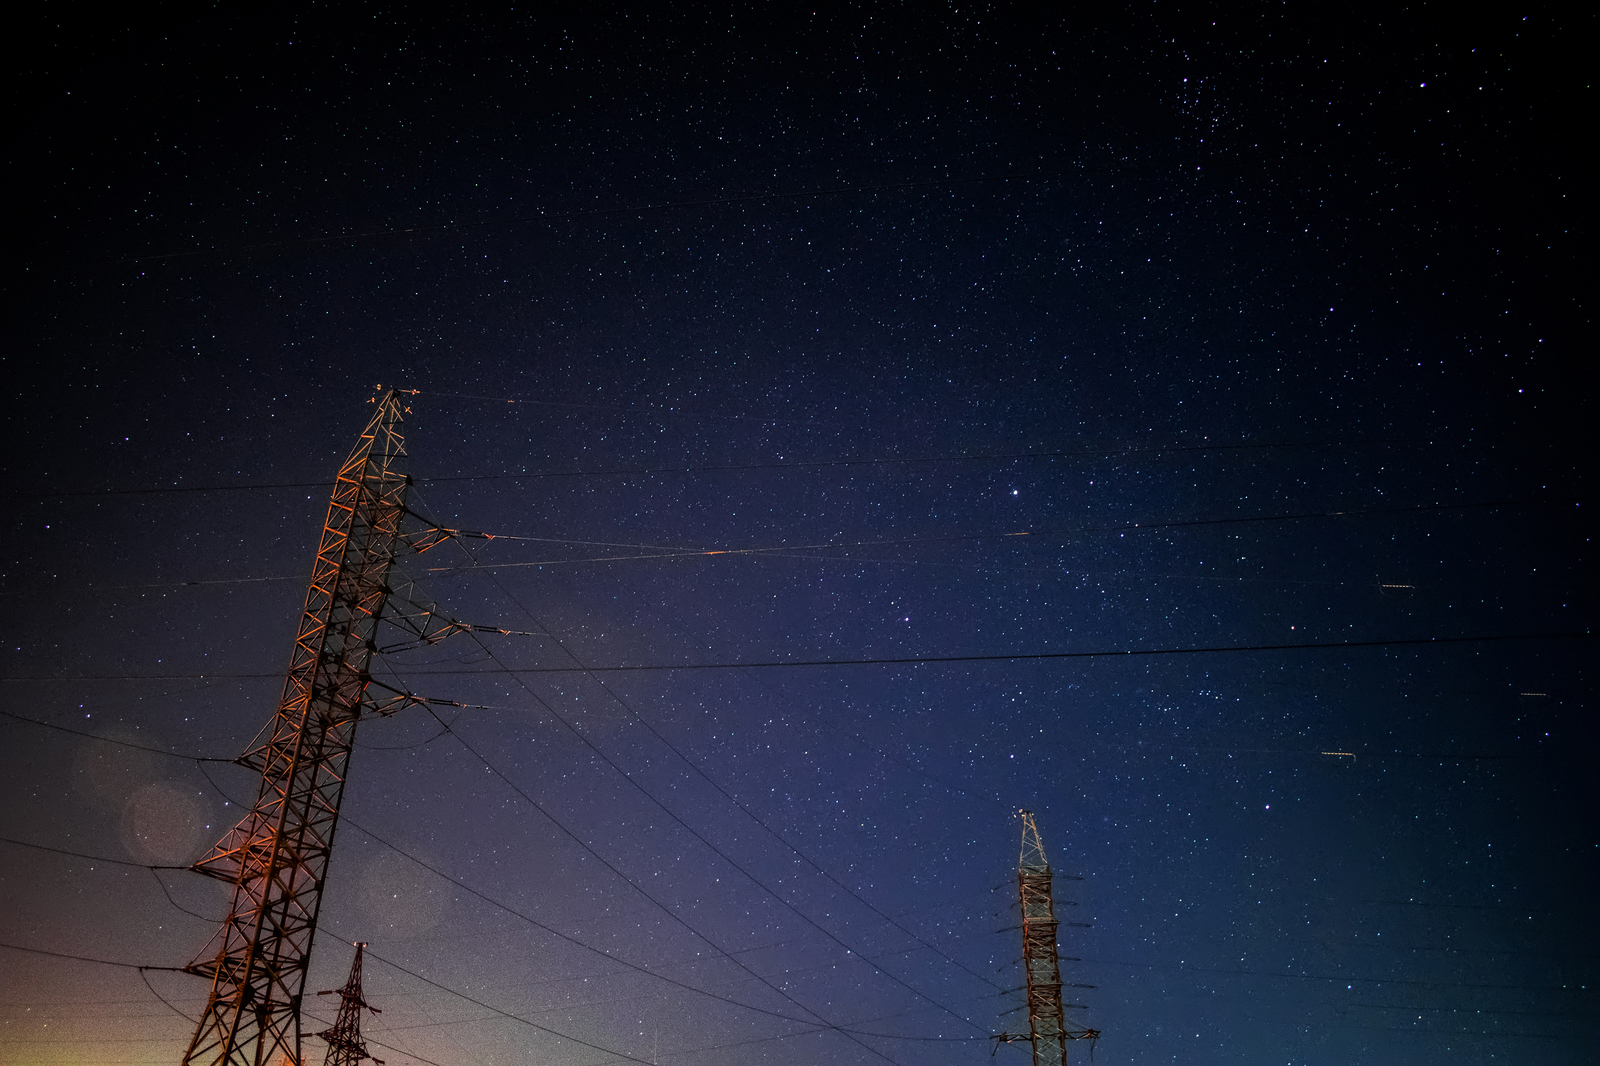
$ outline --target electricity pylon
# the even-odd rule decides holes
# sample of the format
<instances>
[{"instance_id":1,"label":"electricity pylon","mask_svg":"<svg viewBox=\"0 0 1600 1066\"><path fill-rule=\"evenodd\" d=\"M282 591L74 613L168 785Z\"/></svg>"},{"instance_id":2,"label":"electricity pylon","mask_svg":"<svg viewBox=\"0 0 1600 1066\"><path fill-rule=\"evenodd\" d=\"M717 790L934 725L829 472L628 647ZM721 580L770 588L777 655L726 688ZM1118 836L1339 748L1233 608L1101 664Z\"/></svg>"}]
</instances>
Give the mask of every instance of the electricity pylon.
<instances>
[{"instance_id":1,"label":"electricity pylon","mask_svg":"<svg viewBox=\"0 0 1600 1066\"><path fill-rule=\"evenodd\" d=\"M1003 1034L995 1039L1004 1042L1027 1039L1031 1041L1034 1066L1066 1066L1068 1040L1096 1040L1100 1032L1092 1029L1068 1029L1064 1019L1057 937L1058 923L1054 917L1051 884L1052 876L1032 812L1022 810L1023 835L1018 870L1019 896L1030 1035Z\"/></svg>"},{"instance_id":2,"label":"electricity pylon","mask_svg":"<svg viewBox=\"0 0 1600 1066\"><path fill-rule=\"evenodd\" d=\"M363 1060L369 1059L380 1066L385 1062L370 1055L360 1033L361 1009L381 1013L380 1009L372 1006L365 1001L362 989L362 960L365 943L356 942L356 953L347 983L341 989L318 992L318 995L338 994L342 999L334 1026L315 1035L329 1044L324 1066L359 1066Z\"/></svg>"},{"instance_id":3,"label":"electricity pylon","mask_svg":"<svg viewBox=\"0 0 1600 1066\"><path fill-rule=\"evenodd\" d=\"M300 1007L356 724L368 704L369 667L376 630L389 598L389 571L398 547L409 478L395 468L404 451L399 426L406 411L398 391L390 389L373 398L377 409L338 474L313 568L310 586L278 711L239 762L262 773L252 810L193 869L233 885L231 906L221 928L188 971L211 979L211 993L183 1061L186 1066L266 1066L284 1059L301 1064Z\"/></svg>"}]
</instances>

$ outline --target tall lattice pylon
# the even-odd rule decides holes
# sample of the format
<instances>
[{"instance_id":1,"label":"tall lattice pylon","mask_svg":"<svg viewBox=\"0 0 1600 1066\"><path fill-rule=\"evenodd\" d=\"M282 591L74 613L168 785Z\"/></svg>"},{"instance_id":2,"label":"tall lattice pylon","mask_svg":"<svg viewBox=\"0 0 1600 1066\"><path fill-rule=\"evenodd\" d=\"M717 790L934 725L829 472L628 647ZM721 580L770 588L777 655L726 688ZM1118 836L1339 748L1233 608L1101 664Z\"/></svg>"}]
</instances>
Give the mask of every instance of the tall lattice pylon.
<instances>
[{"instance_id":1,"label":"tall lattice pylon","mask_svg":"<svg viewBox=\"0 0 1600 1066\"><path fill-rule=\"evenodd\" d=\"M1018 875L1027 999L1034 1066L1066 1066L1068 1041L1099 1038L1098 1031L1091 1029L1068 1029L1064 1019L1058 949L1058 923L1055 917L1052 896L1052 876L1032 812L1023 809L1021 813L1023 829Z\"/></svg>"},{"instance_id":2,"label":"tall lattice pylon","mask_svg":"<svg viewBox=\"0 0 1600 1066\"><path fill-rule=\"evenodd\" d=\"M389 596L389 573L399 542L408 478L395 467L404 454L399 426L407 410L398 391L380 389L374 414L338 475L312 572L309 591L278 711L239 762L262 773L253 809L193 869L233 885L230 911L211 943L186 970L211 979L210 997L183 1060L185 1066L270 1066L284 1059L301 1064L300 1006L355 731L367 694L375 633Z\"/></svg>"},{"instance_id":3,"label":"tall lattice pylon","mask_svg":"<svg viewBox=\"0 0 1600 1066\"><path fill-rule=\"evenodd\" d=\"M354 943L356 953L349 977L343 988L317 993L321 995L338 994L342 999L334 1026L315 1035L329 1044L324 1066L358 1066L364 1060L370 1059L379 1066L384 1066L384 1061L370 1055L360 1033L360 1017L363 1009L381 1014L380 1009L365 1002L362 986L362 962L365 943Z\"/></svg>"}]
</instances>

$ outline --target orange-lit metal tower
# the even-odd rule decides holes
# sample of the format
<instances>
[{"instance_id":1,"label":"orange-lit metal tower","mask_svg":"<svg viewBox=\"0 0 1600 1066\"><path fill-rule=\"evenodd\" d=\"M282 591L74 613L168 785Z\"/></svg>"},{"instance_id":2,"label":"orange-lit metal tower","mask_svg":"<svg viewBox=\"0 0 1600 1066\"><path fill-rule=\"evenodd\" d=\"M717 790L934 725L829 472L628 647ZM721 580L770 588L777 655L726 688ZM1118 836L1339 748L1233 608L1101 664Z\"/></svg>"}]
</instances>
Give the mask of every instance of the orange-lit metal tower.
<instances>
[{"instance_id":1,"label":"orange-lit metal tower","mask_svg":"<svg viewBox=\"0 0 1600 1066\"><path fill-rule=\"evenodd\" d=\"M317 993L323 995L338 994L341 998L341 1004L334 1026L315 1035L329 1044L324 1066L360 1066L361 1061L369 1059L380 1066L384 1066L384 1061L371 1056L360 1033L360 1016L363 1009L381 1014L381 1009L372 1006L365 1001L362 988L362 960L365 943L354 943L356 954L349 977L343 988Z\"/></svg>"},{"instance_id":2,"label":"orange-lit metal tower","mask_svg":"<svg viewBox=\"0 0 1600 1066\"><path fill-rule=\"evenodd\" d=\"M233 885L230 911L211 943L186 970L211 979L210 997L183 1060L185 1066L270 1066L284 1059L301 1064L300 1006L355 729L366 702L375 632L389 596L389 572L400 541L408 478L395 467L404 454L399 426L406 411L398 391L380 389L374 414L338 475L312 573L310 587L278 711L239 762L261 772L258 794L250 812L193 869Z\"/></svg>"},{"instance_id":3,"label":"orange-lit metal tower","mask_svg":"<svg viewBox=\"0 0 1600 1066\"><path fill-rule=\"evenodd\" d=\"M1021 813L1023 829L1018 875L1028 1012L1034 1066L1064 1066L1067 1061L1067 1042L1080 1039L1095 1040L1100 1034L1094 1029L1067 1029L1064 1019L1057 937L1058 922L1055 918L1052 897L1052 876L1032 813L1024 809Z\"/></svg>"}]
</instances>

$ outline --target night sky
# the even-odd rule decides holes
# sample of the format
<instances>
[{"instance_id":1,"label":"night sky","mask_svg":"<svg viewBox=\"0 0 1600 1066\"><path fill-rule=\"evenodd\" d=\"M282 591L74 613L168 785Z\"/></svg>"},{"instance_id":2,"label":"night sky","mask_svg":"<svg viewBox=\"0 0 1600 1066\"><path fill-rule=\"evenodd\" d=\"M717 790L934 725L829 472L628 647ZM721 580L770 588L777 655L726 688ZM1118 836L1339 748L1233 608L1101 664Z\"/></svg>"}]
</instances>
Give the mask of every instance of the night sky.
<instances>
[{"instance_id":1,"label":"night sky","mask_svg":"<svg viewBox=\"0 0 1600 1066\"><path fill-rule=\"evenodd\" d=\"M1096 1063L1578 1064L1599 1058L1591 547L1592 357L1589 177L1593 19L1544 10L1143 4L1036 12L977 4L795 9L574 5L560 13L241 12L174 4L95 23L86 9L47 5L9 31L6 126L6 534L0 750L0 1064L175 1064L208 989L180 968L205 948L228 891L180 868L219 838L256 786L235 758L275 710L333 477L386 385L418 390L405 425L416 510L443 526L492 533L400 560L418 598L463 621L517 630L386 655L381 678L464 707L413 708L360 726L307 991L342 985L358 939L366 942L367 1037L390 1064L1027 1064L1027 1050L989 1037L1026 1030L1014 897L1021 808L1034 810L1056 877L1069 1024L1100 1029ZM336 1001L308 998L307 1034L331 1023Z\"/></svg>"}]
</instances>

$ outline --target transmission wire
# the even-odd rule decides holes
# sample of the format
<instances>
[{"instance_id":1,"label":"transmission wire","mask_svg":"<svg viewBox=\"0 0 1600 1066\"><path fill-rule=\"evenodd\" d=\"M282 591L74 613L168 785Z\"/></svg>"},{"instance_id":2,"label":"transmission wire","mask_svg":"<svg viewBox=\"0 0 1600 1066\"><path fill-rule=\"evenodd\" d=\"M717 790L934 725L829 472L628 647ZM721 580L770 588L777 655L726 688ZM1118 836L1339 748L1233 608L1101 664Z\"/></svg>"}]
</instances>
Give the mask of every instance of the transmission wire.
<instances>
[{"instance_id":1,"label":"transmission wire","mask_svg":"<svg viewBox=\"0 0 1600 1066\"><path fill-rule=\"evenodd\" d=\"M545 623L504 586L495 575L489 575L502 593L549 636L573 662L615 702L697 775L764 830L827 879L886 922L952 964L973 976L993 985L992 981L953 959L869 902L830 873L808 855L801 851L706 773L704 769L645 720L634 708L599 677L592 673L561 638L551 631ZM928 997L893 974L873 964L865 954L854 950L800 912L792 905L734 863L733 865L766 891L848 951L872 965L881 972L923 998ZM969 1024L974 1023L929 998L929 1002ZM732 862L725 854L717 851L727 861Z\"/></svg>"},{"instance_id":2,"label":"transmission wire","mask_svg":"<svg viewBox=\"0 0 1600 1066\"><path fill-rule=\"evenodd\" d=\"M450 729L451 733L463 747L528 803L546 817L554 825L625 883L631 887L673 921L681 925L693 935L715 949L717 953L800 1009L813 1015L829 1030L839 1030L837 1026L797 1000L790 994L750 968L729 951L687 922L611 863L557 819L467 741L456 730ZM868 1049L891 1063L895 1061L875 1049ZM538 702L548 707L540 697L528 690L530 695ZM808 1024L818 1024L800 1019L789 1019Z\"/></svg>"},{"instance_id":3,"label":"transmission wire","mask_svg":"<svg viewBox=\"0 0 1600 1066\"><path fill-rule=\"evenodd\" d=\"M975 1023L934 999L850 946L836 935L806 914L759 879L690 825L622 768L603 751L518 678L519 684L550 714L620 776L669 817L735 870L768 895L840 947L915 995L966 1024L978 1028ZM561 646L568 656L581 667L581 663L542 622L495 579L502 592ZM504 665L476 632L468 631L468 635L476 641L482 650L498 664ZM452 538L469 559L473 558L469 549L456 538ZM640 716L618 698L611 694L638 721ZM718 791L727 794L719 786Z\"/></svg>"},{"instance_id":4,"label":"transmission wire","mask_svg":"<svg viewBox=\"0 0 1600 1066\"><path fill-rule=\"evenodd\" d=\"M703 989L652 970L570 936L527 915L455 878L387 840L347 816L342 816L340 820L383 846L486 902L563 940L609 961L683 989L714 999L726 1004L800 1024L815 1025L812 1021L773 1011ZM61 849L1 836L0 841L20 846L111 864L151 870L189 870L188 866L151 865ZM64 730L109 744L144 750L189 762L233 762L225 759L201 759L75 730ZM601 862L606 861L535 803L536 808ZM475 755L479 754L430 710L441 726L440 735L449 734ZM214 791L237 807L238 802L211 779L202 765L201 771ZM48 723L16 715L10 715L19 720L51 728L57 728ZM188 910L173 902L176 909L208 921L213 920ZM638 886L619 873L631 885ZM658 907L663 905L651 899ZM161 882L164 893L167 887Z\"/></svg>"},{"instance_id":5,"label":"transmission wire","mask_svg":"<svg viewBox=\"0 0 1600 1066\"><path fill-rule=\"evenodd\" d=\"M345 822L379 844L392 850L428 871L499 909L563 940L611 962L691 992L708 997L729 1005L769 1015L782 1020L811 1025L816 1023L809 1020L773 1011L724 996L654 971L614 954L586 943L538 920L468 885L381 837L368 828L345 817Z\"/></svg>"},{"instance_id":6,"label":"transmission wire","mask_svg":"<svg viewBox=\"0 0 1600 1066\"><path fill-rule=\"evenodd\" d=\"M771 989L803 1011L812 1015L831 1030L839 1031L839 1027L811 1008L801 1003L790 994L750 968L734 955L686 921L628 877L554 817L455 731L451 730L457 741L482 762L484 766L512 788L520 796L616 875L662 911L669 918L709 945L753 978ZM624 772L605 754L560 715L521 678L511 675L530 698L537 703L625 779L632 783L665 813L713 852L799 916L831 938L830 934L768 889L703 837ZM853 1042L888 1062L895 1063L894 1059L850 1034L843 1034ZM499 659L474 630L465 631L490 658L499 663ZM471 553L460 542L459 538L450 538L471 559ZM434 713L435 720L444 724Z\"/></svg>"},{"instance_id":7,"label":"transmission wire","mask_svg":"<svg viewBox=\"0 0 1600 1066\"><path fill-rule=\"evenodd\" d=\"M495 1014L559 1038L630 1061L640 1063L644 1066L655 1066L647 1060L566 1034L521 1017L432 980L374 952L369 948L366 953L370 957L427 984L461 998Z\"/></svg>"},{"instance_id":8,"label":"transmission wire","mask_svg":"<svg viewBox=\"0 0 1600 1066\"><path fill-rule=\"evenodd\" d=\"M128 741L116 740L96 734L17 714L13 712L0 709L0 715L45 728L117 745L198 763L216 762L235 763L235 759L216 757L186 756L166 750ZM198 675L202 676L218 676L216 675Z\"/></svg>"},{"instance_id":9,"label":"transmission wire","mask_svg":"<svg viewBox=\"0 0 1600 1066\"><path fill-rule=\"evenodd\" d=\"M1012 662L1106 658L1126 658L1239 653L1453 645L1458 644L1591 639L1596 635L1588 629L1540 633L1467 635L1447 637L1396 638L1372 640L1161 648L1104 649L1073 652L1024 652L977 655L915 656L853 659L789 660L687 664L593 665L586 667L524 667L472 668L414 671L414 676L559 674L584 673L634 673L745 669L947 664L978 662ZM0 677L0 682L65 683L124 681L163 681L200 678L281 679L282 673L236 673L197 675L159 674L38 676L32 675ZM197 762L235 762L228 759L179 756Z\"/></svg>"},{"instance_id":10,"label":"transmission wire","mask_svg":"<svg viewBox=\"0 0 1600 1066\"><path fill-rule=\"evenodd\" d=\"M1147 522L981 534L958 534L940 537L918 537L745 548L710 549L621 543L614 546L646 549L650 554L538 560L525 562L477 564L472 567L440 567L427 573L553 566L729 555L816 558L795 553L838 549L996 540L1025 536L1048 538L1126 531L1242 524L1503 507L1531 507L1571 502L1585 503L1584 498L1487 501L1450 504L1423 504L1400 507ZM85 589L113 589L164 588L305 580L302 576L285 575L116 585L85 585ZM484 539L501 539L577 545L604 545L610 543L559 538L540 538L520 535L473 533ZM1269 579L1199 575L1175 575L1194 579L1263 581ZM210 675L171 675L185 678L259 676L267 675L214 674ZM907 566L917 560L850 560L894 563ZM26 594L14 591L0 596ZM1288 580L1284 583L1299 584L1306 582Z\"/></svg>"}]
</instances>

